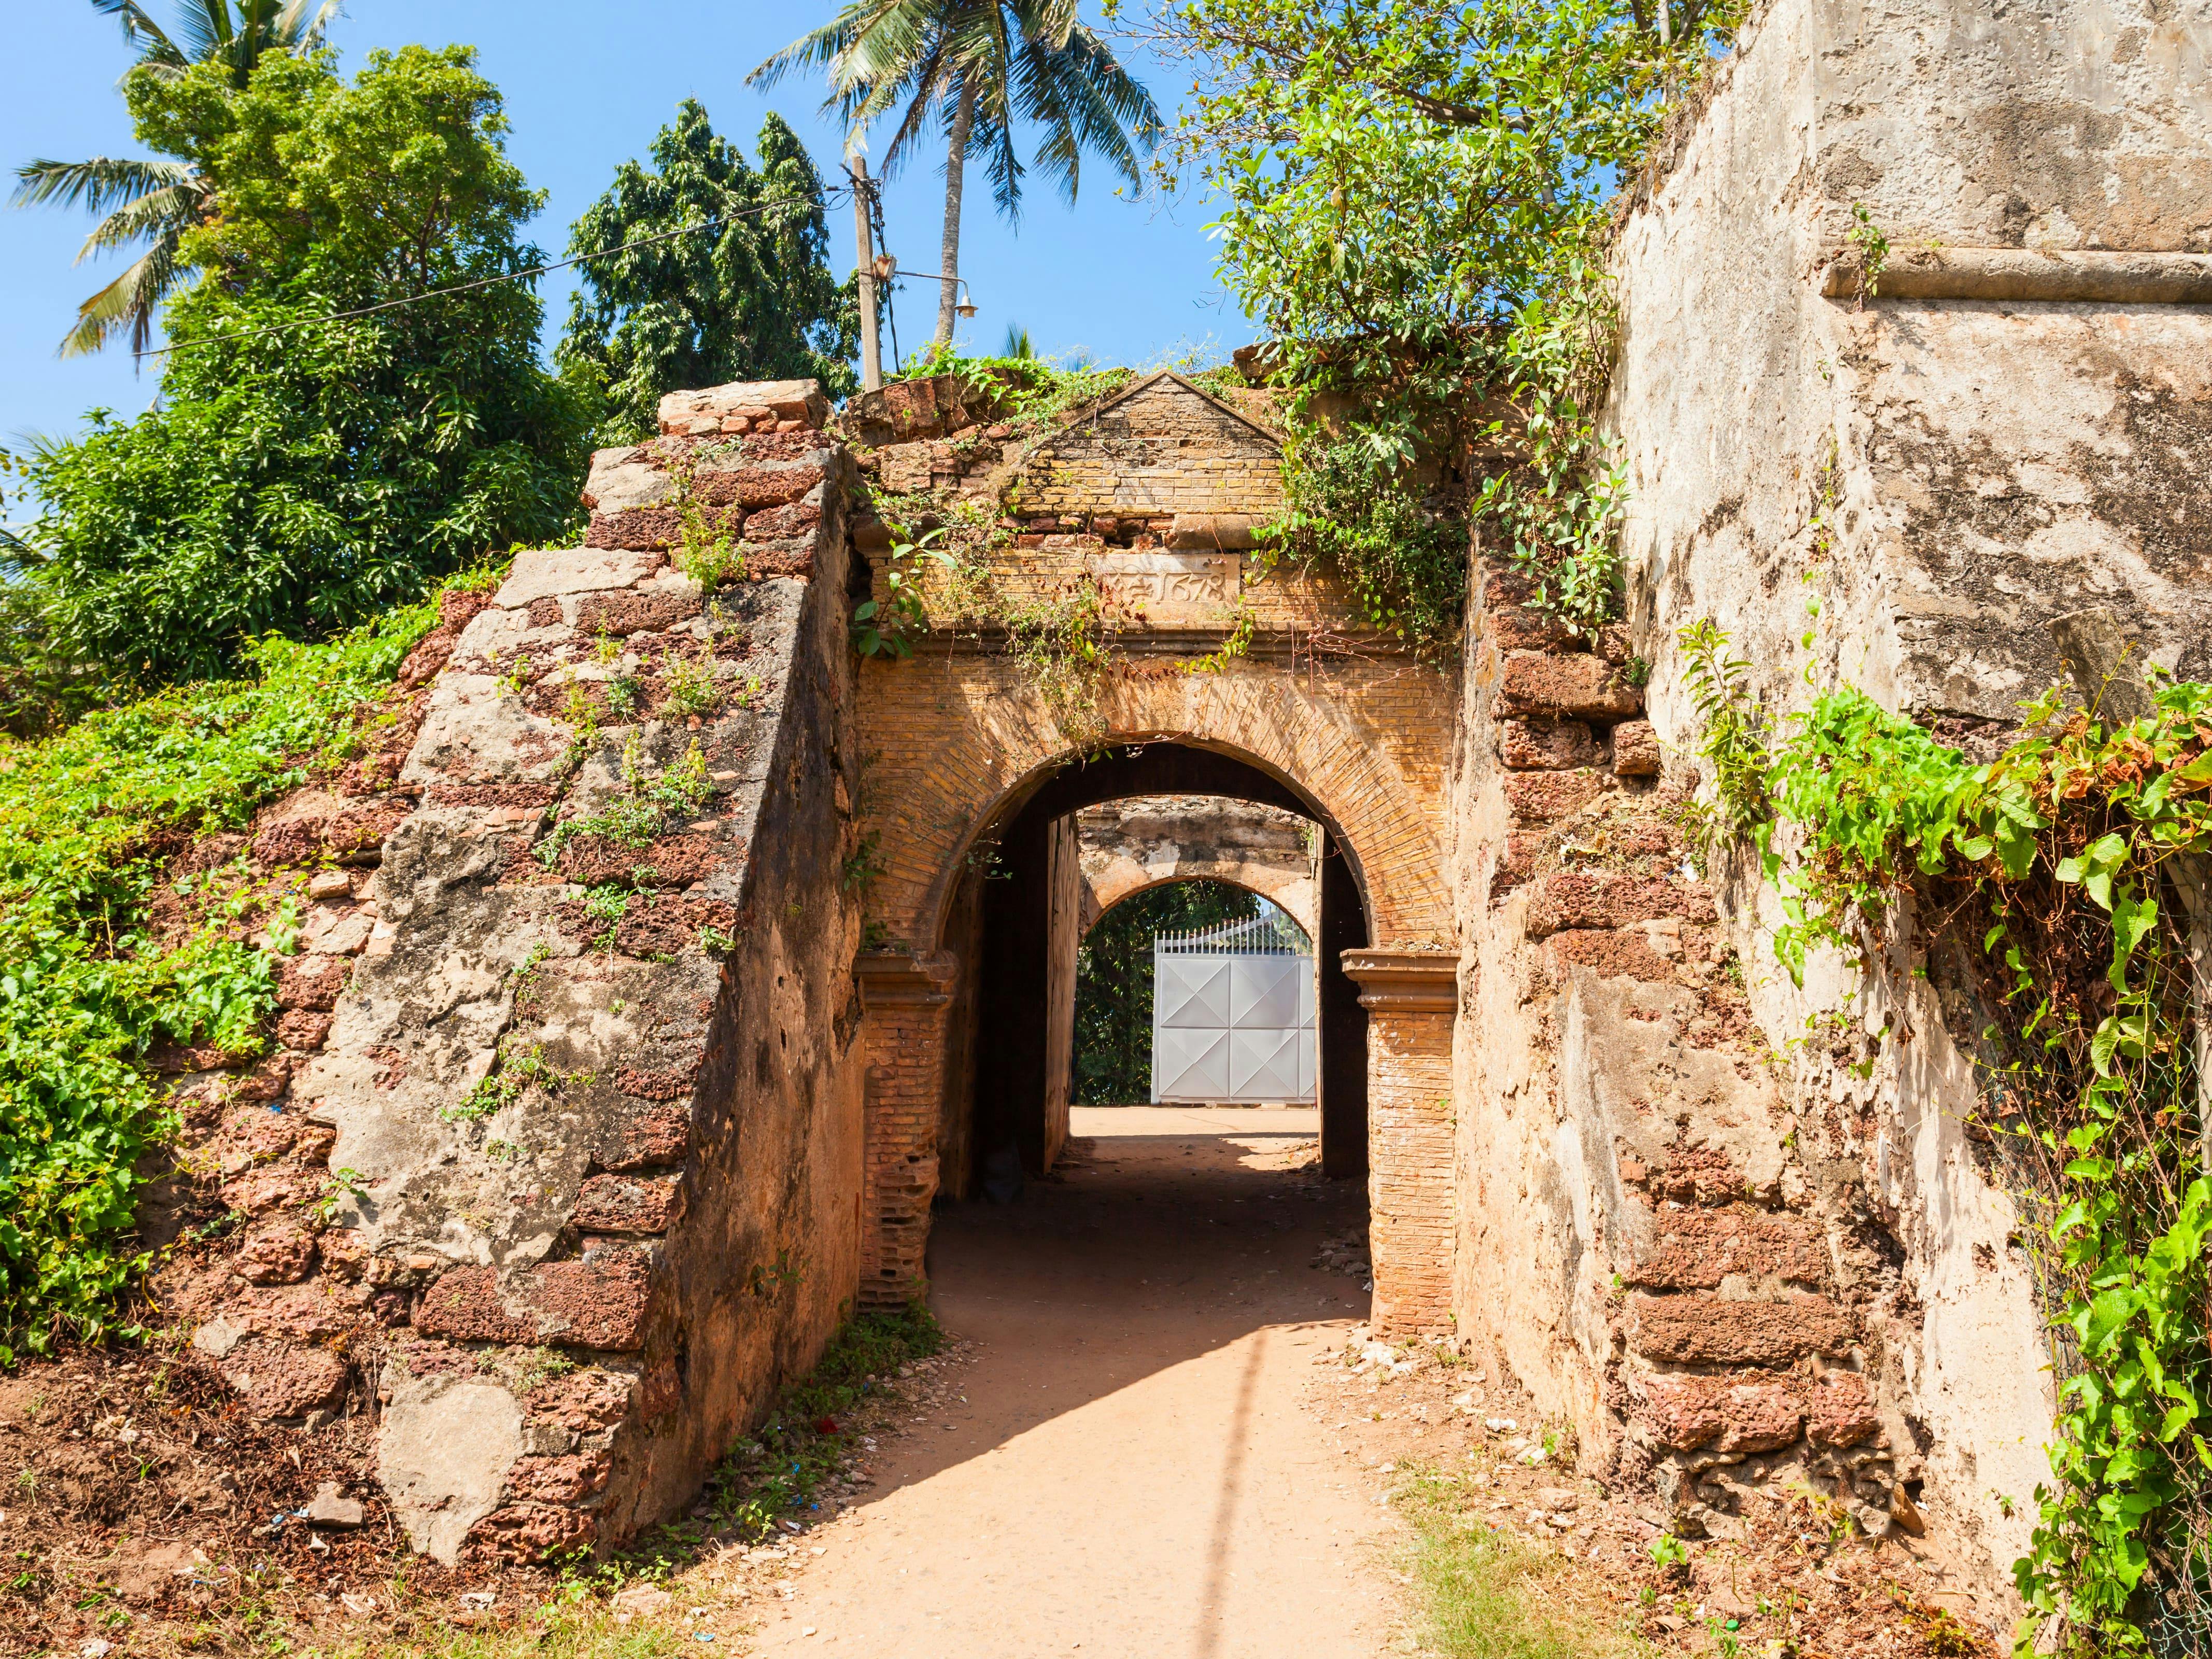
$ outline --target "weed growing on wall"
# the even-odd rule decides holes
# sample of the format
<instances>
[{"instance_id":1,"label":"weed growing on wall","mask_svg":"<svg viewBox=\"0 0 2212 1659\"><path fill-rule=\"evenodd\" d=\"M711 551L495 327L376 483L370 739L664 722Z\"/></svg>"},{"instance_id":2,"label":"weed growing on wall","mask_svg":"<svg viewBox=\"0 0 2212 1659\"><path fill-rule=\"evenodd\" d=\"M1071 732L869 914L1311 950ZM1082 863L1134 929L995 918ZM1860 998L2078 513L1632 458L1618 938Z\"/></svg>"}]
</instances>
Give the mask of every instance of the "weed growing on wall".
<instances>
[{"instance_id":1,"label":"weed growing on wall","mask_svg":"<svg viewBox=\"0 0 2212 1659\"><path fill-rule=\"evenodd\" d=\"M147 1153L175 1127L142 1062L161 1040L202 1043L244 1058L261 1051L260 1024L274 1000L270 957L236 939L217 905L209 923L182 943L163 945L148 930L146 907L167 854L188 834L242 827L255 807L350 752L363 706L380 697L436 611L425 603L317 646L270 638L246 647L249 678L185 686L87 717L42 742L0 741L0 1364L69 1334L93 1337L113 1328L117 1304L148 1260L130 1237Z\"/></svg>"},{"instance_id":2,"label":"weed growing on wall","mask_svg":"<svg viewBox=\"0 0 2212 1659\"><path fill-rule=\"evenodd\" d=\"M1907 899L1929 937L1961 940L1981 981L1969 988L1996 1015L1979 1035L1984 1087L1975 1128L2026 1173L2027 1241L2058 1311L2051 1344L2060 1381L2051 1483L2039 1489L2033 1547L2014 1567L2020 1593L2069 1652L2145 1652L2160 1628L2202 1613L2212 1581L2212 1184L2206 1170L2203 1054L2206 991L2197 964L2212 916L2212 685L2164 682L2138 719L2103 720L2051 694L2024 709L2026 735L1983 767L1849 687L1817 699L1767 756L1762 780L1774 817L1752 831L1788 916L1777 951L1794 974L1814 945L1835 945L1865 965ZM1743 711L1741 684L1722 682L1718 701ZM1785 860L1776 832L1786 823L1802 850Z\"/></svg>"},{"instance_id":3,"label":"weed growing on wall","mask_svg":"<svg viewBox=\"0 0 2212 1659\"><path fill-rule=\"evenodd\" d=\"M911 637L927 628L928 618L921 586L924 564L948 568L958 562L953 554L936 545L945 533L940 526L917 536L901 523L888 523L893 541L877 574L883 597L866 599L853 612L853 635L855 647L862 655L903 658L912 655Z\"/></svg>"}]
</instances>

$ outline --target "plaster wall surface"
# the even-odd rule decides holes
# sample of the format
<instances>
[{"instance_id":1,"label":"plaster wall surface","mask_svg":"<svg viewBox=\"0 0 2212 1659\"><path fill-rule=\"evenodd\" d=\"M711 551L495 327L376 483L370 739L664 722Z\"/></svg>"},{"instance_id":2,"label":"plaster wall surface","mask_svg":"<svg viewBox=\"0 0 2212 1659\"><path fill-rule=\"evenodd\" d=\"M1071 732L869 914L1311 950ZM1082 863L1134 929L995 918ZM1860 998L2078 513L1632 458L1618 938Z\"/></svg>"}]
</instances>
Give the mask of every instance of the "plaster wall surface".
<instances>
[{"instance_id":1,"label":"plaster wall surface","mask_svg":"<svg viewBox=\"0 0 2212 1659\"><path fill-rule=\"evenodd\" d=\"M1900 1489L1968 1565L1986 1621L2008 1621L2008 1569L2026 1542L2051 1419L2050 1375L2014 1200L1965 1132L1978 1084L1954 1036L1973 1016L1912 970L1923 964L1902 926L1865 985L1829 960L1794 986L1768 945L1779 915L1753 870L1724 857L1700 879L1670 813L1699 783L1678 629L1701 617L1721 622L1775 719L1846 682L1983 756L2002 742L2021 702L2066 678L2051 622L2090 605L2110 611L2148 656L2194 677L2210 669L2204 514L2212 509L2212 318L2200 307L2120 298L2119 261L2182 290L2207 240L2212 10L2058 1L2002 15L1942 0L1875 8L1838 0L1785 0L1765 8L1621 215L1613 248L1621 334L1606 424L1628 469L1626 652L1645 659L1652 783L1601 776L1603 755L1514 731L1516 662L1577 647L1542 637L1502 571L1479 583L1454 787L1453 876L1463 945L1455 1305L1461 1320L1621 1470L1652 1480L1677 1510L1725 1529L1747 1489L1784 1466L1812 1468L1878 1531ZM1644 856L1647 878L1680 865L1673 898L1611 909L1596 939L1560 903L1576 869L1628 871ZM1740 1324L1732 1352L1687 1340L1688 1319L1744 1314L1760 1304L1801 1310L1798 1352ZM1849 236L1856 203L1888 238L1898 294L1869 294ZM2029 287L1990 277L1997 250L2082 250ZM1863 1394L1865 1433L1838 1434L1836 1407Z\"/></svg>"}]
</instances>

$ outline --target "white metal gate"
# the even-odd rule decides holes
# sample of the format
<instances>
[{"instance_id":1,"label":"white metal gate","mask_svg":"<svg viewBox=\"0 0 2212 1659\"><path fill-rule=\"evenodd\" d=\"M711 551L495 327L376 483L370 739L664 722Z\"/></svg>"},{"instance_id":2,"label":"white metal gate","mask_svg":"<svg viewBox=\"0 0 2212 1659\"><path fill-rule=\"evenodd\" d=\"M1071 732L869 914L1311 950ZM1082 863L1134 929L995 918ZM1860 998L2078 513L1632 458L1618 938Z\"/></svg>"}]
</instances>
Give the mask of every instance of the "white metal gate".
<instances>
[{"instance_id":1,"label":"white metal gate","mask_svg":"<svg viewBox=\"0 0 2212 1659\"><path fill-rule=\"evenodd\" d=\"M1316 1097L1315 961L1304 933L1271 906L1261 917L1194 934L1155 936L1152 1100L1159 1103L1311 1103Z\"/></svg>"}]
</instances>

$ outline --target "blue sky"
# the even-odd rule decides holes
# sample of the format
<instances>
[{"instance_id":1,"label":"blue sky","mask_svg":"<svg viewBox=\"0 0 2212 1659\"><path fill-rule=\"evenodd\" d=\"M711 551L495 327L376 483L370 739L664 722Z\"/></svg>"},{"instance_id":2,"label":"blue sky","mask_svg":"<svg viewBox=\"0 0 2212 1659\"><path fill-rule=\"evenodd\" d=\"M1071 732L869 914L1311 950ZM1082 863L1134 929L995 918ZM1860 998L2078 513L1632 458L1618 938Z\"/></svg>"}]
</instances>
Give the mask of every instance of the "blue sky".
<instances>
[{"instance_id":1,"label":"blue sky","mask_svg":"<svg viewBox=\"0 0 2212 1659\"><path fill-rule=\"evenodd\" d=\"M583 4L354 0L331 34L349 70L370 46L468 42L507 99L513 156L550 200L531 234L556 256L578 212L605 188L618 161L641 155L681 98L694 95L750 155L763 113L776 109L803 135L826 174L835 167L842 134L817 114L819 84L792 77L765 95L744 85L748 70L832 12L828 3L652 9ZM1119 199L1103 167L1091 169L1073 210L1048 184L1033 179L1018 229L991 211L987 183L970 170L962 264L980 310L962 337L994 349L1011 321L1026 326L1041 355L1085 349L1103 361L1143 363L1206 341L1218 356L1253 337L1250 326L1217 282L1200 202ZM156 374L135 375L126 350L61 361L53 353L80 301L120 266L108 260L71 266L88 221L58 209L0 210L0 447L20 448L27 434L67 435L94 405L135 414L153 399ZM82 0L9 0L11 49L0 56L0 161L137 153L113 82L131 60L117 25ZM907 269L934 271L942 210L942 177L917 161L884 192L891 246ZM901 343L925 344L935 320L935 285L910 283L898 303ZM1125 60L1168 107L1177 87L1170 75L1122 47ZM542 279L550 337L565 317L570 272ZM852 264L851 215L832 210L833 247L841 276ZM149 0L149 10L166 21L170 0Z\"/></svg>"}]
</instances>

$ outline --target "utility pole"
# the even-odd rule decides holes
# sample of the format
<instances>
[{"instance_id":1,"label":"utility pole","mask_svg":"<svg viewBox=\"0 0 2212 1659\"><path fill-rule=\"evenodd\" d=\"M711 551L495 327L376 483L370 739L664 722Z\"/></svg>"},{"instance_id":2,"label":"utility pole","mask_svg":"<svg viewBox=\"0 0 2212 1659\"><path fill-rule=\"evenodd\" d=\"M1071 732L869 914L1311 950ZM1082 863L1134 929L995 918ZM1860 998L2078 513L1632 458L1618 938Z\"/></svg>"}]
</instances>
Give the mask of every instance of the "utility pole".
<instances>
[{"instance_id":1,"label":"utility pole","mask_svg":"<svg viewBox=\"0 0 2212 1659\"><path fill-rule=\"evenodd\" d=\"M875 264L870 212L869 187L865 155L852 154L848 161L853 188L858 257L858 278L863 391L878 391L883 384L877 313Z\"/></svg>"}]
</instances>

